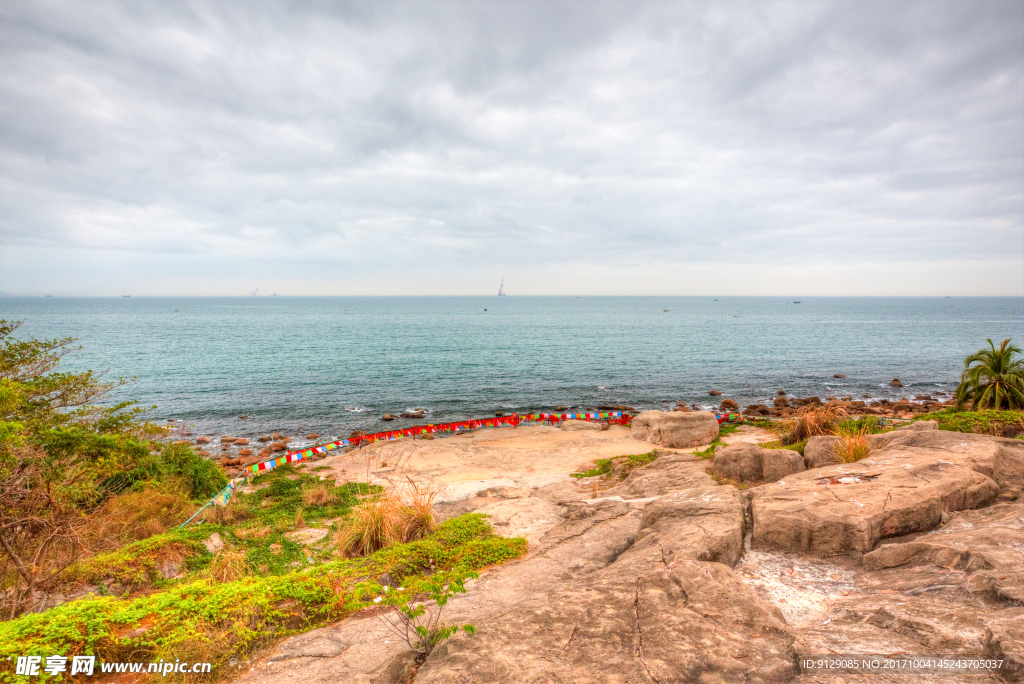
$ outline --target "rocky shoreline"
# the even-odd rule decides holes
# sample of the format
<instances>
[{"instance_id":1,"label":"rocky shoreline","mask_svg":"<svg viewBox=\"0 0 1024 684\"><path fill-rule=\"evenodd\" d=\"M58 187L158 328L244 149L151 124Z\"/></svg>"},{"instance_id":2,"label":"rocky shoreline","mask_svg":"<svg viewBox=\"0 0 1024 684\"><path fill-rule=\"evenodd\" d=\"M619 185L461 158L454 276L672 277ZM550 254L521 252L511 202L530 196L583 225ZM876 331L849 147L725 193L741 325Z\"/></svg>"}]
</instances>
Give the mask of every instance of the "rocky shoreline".
<instances>
[{"instance_id":1,"label":"rocky shoreline","mask_svg":"<svg viewBox=\"0 0 1024 684\"><path fill-rule=\"evenodd\" d=\"M720 439L727 444L710 459L699 457L712 415L680 412L645 417L634 419L634 428L574 431L542 426L455 437L430 446L417 477L430 476L431 454L451 452L451 464L466 463L470 478L480 471L465 458L493 448L509 486L465 482L458 509L485 512L500 535L527 537L531 550L523 560L493 568L448 604L449 620L476 624L478 634L446 641L421 663L369 613L291 639L253 661L242 682L275 682L285 673L306 681L379 683L562 682L772 682L817 683L1022 681L1024 673L1024 441L940 430L928 422L874 436L870 456L854 463L808 463L798 452L760 447L775 436L748 425ZM542 483L518 457L523 448L501 440L549 439L559 435L565 447L577 442L598 453L612 446L621 454L660 444L657 459L621 478L612 474ZM1000 667L979 672L891 674L837 670L824 674L801 666L804 656L855 654L937 654L1000 660ZM715 473L733 464L736 484L721 484ZM664 446L697 440L697 447Z\"/></svg>"}]
</instances>

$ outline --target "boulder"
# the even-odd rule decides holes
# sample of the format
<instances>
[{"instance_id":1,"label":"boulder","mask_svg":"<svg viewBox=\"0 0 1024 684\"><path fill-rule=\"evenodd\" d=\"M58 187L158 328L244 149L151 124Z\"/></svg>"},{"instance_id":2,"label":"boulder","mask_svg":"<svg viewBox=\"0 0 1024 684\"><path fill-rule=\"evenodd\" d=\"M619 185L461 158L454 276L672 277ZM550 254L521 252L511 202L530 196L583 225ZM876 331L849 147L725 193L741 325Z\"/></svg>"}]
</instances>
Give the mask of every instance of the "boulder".
<instances>
[{"instance_id":1,"label":"boulder","mask_svg":"<svg viewBox=\"0 0 1024 684\"><path fill-rule=\"evenodd\" d=\"M192 444L189 440L174 440L176 441L172 441L172 445Z\"/></svg>"},{"instance_id":2,"label":"boulder","mask_svg":"<svg viewBox=\"0 0 1024 684\"><path fill-rule=\"evenodd\" d=\"M247 445L249 442L249 440L245 438L240 438L233 441L233 444L241 446L243 445Z\"/></svg>"},{"instance_id":3,"label":"boulder","mask_svg":"<svg viewBox=\"0 0 1024 684\"><path fill-rule=\"evenodd\" d=\"M309 440L313 440L317 439L321 436L320 435L316 433L311 433L306 435L306 439Z\"/></svg>"},{"instance_id":4,"label":"boulder","mask_svg":"<svg viewBox=\"0 0 1024 684\"><path fill-rule=\"evenodd\" d=\"M275 452L284 451L287 449L287 444L283 442L276 442L271 444L270 444L269 448L271 452Z\"/></svg>"},{"instance_id":5,"label":"boulder","mask_svg":"<svg viewBox=\"0 0 1024 684\"><path fill-rule=\"evenodd\" d=\"M805 469L803 459L797 451L765 449L753 443L740 442L726 447L717 453L715 457L712 472L716 477L743 482L752 482L775 481Z\"/></svg>"},{"instance_id":6,"label":"boulder","mask_svg":"<svg viewBox=\"0 0 1024 684\"><path fill-rule=\"evenodd\" d=\"M834 374L833 377L838 379L845 378L846 376L842 374Z\"/></svg>"},{"instance_id":7,"label":"boulder","mask_svg":"<svg viewBox=\"0 0 1024 684\"><path fill-rule=\"evenodd\" d=\"M273 437L269 435L265 435L260 437L256 440L262 443L264 442L268 442L272 441Z\"/></svg>"},{"instance_id":8,"label":"boulder","mask_svg":"<svg viewBox=\"0 0 1024 684\"><path fill-rule=\"evenodd\" d=\"M939 430L938 421L932 420L930 421L919 421L903 426L897 428L897 431L922 431Z\"/></svg>"},{"instance_id":9,"label":"boulder","mask_svg":"<svg viewBox=\"0 0 1024 684\"><path fill-rule=\"evenodd\" d=\"M210 452L201 450L201 451L198 452L198 454L205 457L209 457L210 456Z\"/></svg>"},{"instance_id":10,"label":"boulder","mask_svg":"<svg viewBox=\"0 0 1024 684\"><path fill-rule=\"evenodd\" d=\"M210 553L215 553L224 548L224 544L219 533L214 532L205 540L202 543Z\"/></svg>"},{"instance_id":11,"label":"boulder","mask_svg":"<svg viewBox=\"0 0 1024 684\"><path fill-rule=\"evenodd\" d=\"M251 456L254 452L250 449L243 449L239 450L238 455L241 457Z\"/></svg>"},{"instance_id":12,"label":"boulder","mask_svg":"<svg viewBox=\"0 0 1024 684\"><path fill-rule=\"evenodd\" d=\"M897 378L895 378L890 382L890 386L898 388L903 386L902 382Z\"/></svg>"},{"instance_id":13,"label":"boulder","mask_svg":"<svg viewBox=\"0 0 1024 684\"><path fill-rule=\"evenodd\" d=\"M233 443L236 438L232 436L221 436L220 440L222 444L227 443Z\"/></svg>"},{"instance_id":14,"label":"boulder","mask_svg":"<svg viewBox=\"0 0 1024 684\"><path fill-rule=\"evenodd\" d=\"M384 414L381 419L383 421L391 421L396 420L397 416L396 416L392 414Z\"/></svg>"},{"instance_id":15,"label":"boulder","mask_svg":"<svg viewBox=\"0 0 1024 684\"><path fill-rule=\"evenodd\" d=\"M714 389L710 391L709 390L709 395L712 396L719 396L723 393L721 391Z\"/></svg>"},{"instance_id":16,"label":"boulder","mask_svg":"<svg viewBox=\"0 0 1024 684\"><path fill-rule=\"evenodd\" d=\"M759 416L763 417L766 416L771 415L772 411L766 406L762 404L751 404L753 405L748 405L745 411L748 415Z\"/></svg>"},{"instance_id":17,"label":"boulder","mask_svg":"<svg viewBox=\"0 0 1024 684\"><path fill-rule=\"evenodd\" d=\"M834 465L839 462L835 455L835 450L840 442L840 438L836 436L813 436L808 439L804 448L803 454L803 458L806 469L818 468L826 466Z\"/></svg>"},{"instance_id":18,"label":"boulder","mask_svg":"<svg viewBox=\"0 0 1024 684\"><path fill-rule=\"evenodd\" d=\"M971 580L966 587L970 593L990 601L1014 605L1024 605L1024 546L1020 543L1024 538L1024 498L1014 502L997 504L983 509L956 512L942 527L904 543L883 545L863 557L864 568L868 570L928 565L972 573Z\"/></svg>"},{"instance_id":19,"label":"boulder","mask_svg":"<svg viewBox=\"0 0 1024 684\"><path fill-rule=\"evenodd\" d=\"M209 444L211 441L209 437L203 436L201 436L196 439L196 443L199 444Z\"/></svg>"},{"instance_id":20,"label":"boulder","mask_svg":"<svg viewBox=\"0 0 1024 684\"><path fill-rule=\"evenodd\" d=\"M907 445L942 432L930 432L878 435L890 440L881 450L854 464L839 464L795 474L778 483L766 485L751 492L752 548L827 556L849 554L861 555L872 551L881 539L930 530L938 525L946 514L960 510L978 508L994 501L1000 490L999 485L981 470L995 473L997 453L959 453L950 449ZM1003 466L1007 474L1013 467Z\"/></svg>"},{"instance_id":21,"label":"boulder","mask_svg":"<svg viewBox=\"0 0 1024 684\"><path fill-rule=\"evenodd\" d=\"M716 484L707 472L707 462L701 459L697 459L688 454L678 454L667 452L659 455L657 459L648 466L634 469L622 482L604 491L603 496L620 496L624 499L646 498L665 495L677 491L699 487L710 487Z\"/></svg>"},{"instance_id":22,"label":"boulder","mask_svg":"<svg viewBox=\"0 0 1024 684\"><path fill-rule=\"evenodd\" d=\"M642 412L632 419L631 436L636 439L671 448L688 448L710 443L718 436L719 426L717 419L713 413L705 411L696 411L688 413L650 410Z\"/></svg>"},{"instance_id":23,"label":"boulder","mask_svg":"<svg viewBox=\"0 0 1024 684\"><path fill-rule=\"evenodd\" d=\"M564 420L561 425L561 429L569 431L584 431L588 430L593 431L600 431L601 427L599 423L583 420Z\"/></svg>"},{"instance_id":24,"label":"boulder","mask_svg":"<svg viewBox=\"0 0 1024 684\"><path fill-rule=\"evenodd\" d=\"M729 398L722 400L720 406L720 410L725 411L735 411L739 409L739 404L735 401Z\"/></svg>"},{"instance_id":25,"label":"boulder","mask_svg":"<svg viewBox=\"0 0 1024 684\"><path fill-rule=\"evenodd\" d=\"M773 403L774 407L779 408L784 408L789 407L789 400L784 396L779 396L774 399Z\"/></svg>"},{"instance_id":26,"label":"boulder","mask_svg":"<svg viewBox=\"0 0 1024 684\"><path fill-rule=\"evenodd\" d=\"M781 389L777 391L777 396L784 396L787 394L785 390L781 390Z\"/></svg>"}]
</instances>

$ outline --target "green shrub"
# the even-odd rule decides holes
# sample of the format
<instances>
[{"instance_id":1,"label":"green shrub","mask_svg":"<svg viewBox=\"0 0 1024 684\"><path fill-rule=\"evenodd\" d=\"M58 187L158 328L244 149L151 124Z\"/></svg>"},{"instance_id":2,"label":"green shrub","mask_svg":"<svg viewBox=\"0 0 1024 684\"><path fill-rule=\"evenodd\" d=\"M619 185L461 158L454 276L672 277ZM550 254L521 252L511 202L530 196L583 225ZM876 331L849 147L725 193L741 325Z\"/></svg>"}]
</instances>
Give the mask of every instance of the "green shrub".
<instances>
[{"instance_id":1,"label":"green shrub","mask_svg":"<svg viewBox=\"0 0 1024 684\"><path fill-rule=\"evenodd\" d=\"M917 417L915 420L934 420L938 422L939 429L959 432L987 434L1009 437L1014 437L1024 433L1024 411L998 410L991 409L975 411L965 411L950 407L945 409Z\"/></svg>"},{"instance_id":2,"label":"green shrub","mask_svg":"<svg viewBox=\"0 0 1024 684\"><path fill-rule=\"evenodd\" d=\"M470 572L523 556L527 547L524 538L508 539L495 535L481 514L468 514L445 522L423 540L391 546L365 558L337 561L281 576L248 577L221 585L202 579L131 599L100 597L73 601L39 614L28 614L0 625L0 662L21 655L96 655L100 661L138 661L180 658L214 663L213 677L226 662L285 636L315 628L342 618L370 604L356 597L353 590L359 582L374 581L385 573L399 581L414 581L438 571ZM0 672L0 681L15 682L12 672ZM207 535L213 526L200 526Z\"/></svg>"}]
</instances>

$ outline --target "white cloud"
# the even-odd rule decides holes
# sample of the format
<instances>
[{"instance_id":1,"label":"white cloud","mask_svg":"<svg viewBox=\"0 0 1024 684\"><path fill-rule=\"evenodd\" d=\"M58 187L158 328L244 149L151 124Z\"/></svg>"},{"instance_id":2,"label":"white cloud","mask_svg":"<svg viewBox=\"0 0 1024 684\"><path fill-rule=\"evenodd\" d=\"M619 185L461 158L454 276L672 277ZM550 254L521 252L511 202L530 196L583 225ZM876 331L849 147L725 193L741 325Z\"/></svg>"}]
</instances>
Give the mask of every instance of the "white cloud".
<instances>
[{"instance_id":1,"label":"white cloud","mask_svg":"<svg viewBox=\"0 0 1024 684\"><path fill-rule=\"evenodd\" d=\"M281 3L4 3L0 18L0 290L88 294L244 294L260 283L285 294L488 293L502 276L510 292L528 294L1020 294L1024 289L1024 17L1019 2L912 3Z\"/></svg>"}]
</instances>

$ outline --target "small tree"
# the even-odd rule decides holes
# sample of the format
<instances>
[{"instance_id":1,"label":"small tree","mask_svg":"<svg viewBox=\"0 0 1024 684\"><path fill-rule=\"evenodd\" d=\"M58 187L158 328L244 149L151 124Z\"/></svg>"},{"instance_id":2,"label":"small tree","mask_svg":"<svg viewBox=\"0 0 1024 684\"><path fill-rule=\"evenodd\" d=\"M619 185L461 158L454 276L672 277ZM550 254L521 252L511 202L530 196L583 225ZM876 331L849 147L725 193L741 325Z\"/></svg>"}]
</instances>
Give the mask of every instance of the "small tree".
<instances>
[{"instance_id":1,"label":"small tree","mask_svg":"<svg viewBox=\"0 0 1024 684\"><path fill-rule=\"evenodd\" d=\"M380 616L385 625L421 656L429 655L438 643L453 636L460 630L472 635L476 631L473 625L448 625L441 621L443 610L449 598L459 593L466 593L465 580L479 578L478 573L454 571L443 576L437 575L411 582L409 587L392 590L388 587L367 583L356 586L356 598L363 598L374 593L382 594L374 601L396 609ZM413 597L427 595L433 605L412 602Z\"/></svg>"},{"instance_id":2,"label":"small tree","mask_svg":"<svg viewBox=\"0 0 1024 684\"><path fill-rule=\"evenodd\" d=\"M208 497L227 484L223 474L211 463L183 445L165 447L148 441L162 430L154 425L135 421L141 411L132 401L103 406L96 403L130 380L102 381L103 373L57 371L63 357L77 349L72 338L45 340L17 340L11 336L22 324L0 320L0 611L0 619L39 608L45 601L46 584L82 556L116 544L120 540L109 532L118 526L118 506L103 504L120 494L153 486L169 486L171 480L193 498Z\"/></svg>"},{"instance_id":3,"label":"small tree","mask_svg":"<svg viewBox=\"0 0 1024 684\"><path fill-rule=\"evenodd\" d=\"M990 349L982 349L965 358L961 381L955 393L956 406L961 409L970 401L974 410L989 408L1000 409L1004 408L1019 409L1024 405L1024 361L1019 357L1022 351L1008 339L1003 340L1000 347L996 349L991 339L987 339Z\"/></svg>"}]
</instances>

